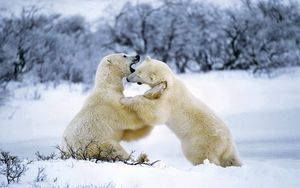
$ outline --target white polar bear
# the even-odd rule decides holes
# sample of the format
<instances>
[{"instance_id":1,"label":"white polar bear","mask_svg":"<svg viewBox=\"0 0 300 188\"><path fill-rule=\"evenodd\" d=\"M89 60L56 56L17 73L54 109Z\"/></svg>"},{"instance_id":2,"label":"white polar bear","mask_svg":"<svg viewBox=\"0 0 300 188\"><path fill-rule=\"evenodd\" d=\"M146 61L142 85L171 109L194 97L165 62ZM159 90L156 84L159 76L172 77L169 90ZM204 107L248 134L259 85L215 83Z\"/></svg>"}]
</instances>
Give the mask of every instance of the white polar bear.
<instances>
[{"instance_id":1,"label":"white polar bear","mask_svg":"<svg viewBox=\"0 0 300 188\"><path fill-rule=\"evenodd\" d=\"M98 67L95 79L95 86L91 93L86 100L82 108L79 112L73 119L64 131L62 145L63 150L67 150L71 147L75 151L88 152L84 154L91 158L98 155L99 147L113 147L116 151L116 155L121 156L121 158L127 158L128 154L118 142L122 140L134 140L146 136L150 131L152 127L148 126L145 126L144 122L136 115L136 113L125 108L119 102L123 96L123 84L122 79L127 76L133 71L131 66L139 61L140 57L138 56L130 56L123 54L112 54L103 58Z\"/></svg>"},{"instance_id":2,"label":"white polar bear","mask_svg":"<svg viewBox=\"0 0 300 188\"><path fill-rule=\"evenodd\" d=\"M165 63L157 60L153 60L148 57L142 64L137 67L135 72L130 75L126 80L133 82L147 84L152 88L143 95L139 95L132 98L122 98L120 102L125 106L135 111L142 120L148 125L165 124L173 131L180 140L182 145L182 149L186 157L193 165L202 164L206 158L211 162L224 167L229 166L242 166L229 130L222 120L215 115L206 105L194 97L182 83L176 77Z\"/></svg>"}]
</instances>

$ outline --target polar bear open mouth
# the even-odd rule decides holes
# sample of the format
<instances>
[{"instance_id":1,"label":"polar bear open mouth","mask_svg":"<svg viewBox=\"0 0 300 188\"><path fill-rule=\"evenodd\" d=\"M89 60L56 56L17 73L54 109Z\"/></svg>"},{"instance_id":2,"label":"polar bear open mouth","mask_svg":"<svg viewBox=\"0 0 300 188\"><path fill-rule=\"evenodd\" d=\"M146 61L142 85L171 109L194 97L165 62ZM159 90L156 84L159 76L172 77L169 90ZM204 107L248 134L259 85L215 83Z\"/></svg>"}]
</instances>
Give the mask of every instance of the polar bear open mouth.
<instances>
[{"instance_id":1,"label":"polar bear open mouth","mask_svg":"<svg viewBox=\"0 0 300 188\"><path fill-rule=\"evenodd\" d=\"M140 59L140 57L138 54L132 61L132 63L130 65L130 71L131 73L135 72L135 68L131 67L134 65L138 63Z\"/></svg>"},{"instance_id":2,"label":"polar bear open mouth","mask_svg":"<svg viewBox=\"0 0 300 188\"><path fill-rule=\"evenodd\" d=\"M132 66L136 64L137 63L139 62L134 62L130 64L130 72L133 73L135 72L135 70Z\"/></svg>"}]
</instances>

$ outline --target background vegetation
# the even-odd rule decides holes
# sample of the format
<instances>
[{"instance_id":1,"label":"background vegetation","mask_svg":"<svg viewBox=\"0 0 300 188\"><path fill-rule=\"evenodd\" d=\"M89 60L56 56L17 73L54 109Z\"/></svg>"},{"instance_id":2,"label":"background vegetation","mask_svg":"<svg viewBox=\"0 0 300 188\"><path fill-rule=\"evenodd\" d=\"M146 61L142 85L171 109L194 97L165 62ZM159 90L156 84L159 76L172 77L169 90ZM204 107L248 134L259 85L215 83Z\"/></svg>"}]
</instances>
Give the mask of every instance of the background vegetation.
<instances>
[{"instance_id":1,"label":"background vegetation","mask_svg":"<svg viewBox=\"0 0 300 188\"><path fill-rule=\"evenodd\" d=\"M254 3L250 0L244 0L239 8L222 9L211 5L183 0L177 1L164 0L157 7L147 3L132 4L127 2L113 19L103 17L94 29L83 17L77 16L68 17L57 14L42 14L36 7L25 7L20 14L8 17L0 16L0 83L3 88L11 81L38 83L53 82L57 84L63 80L75 83L82 82L88 85L93 84L94 73L101 57L111 52L124 52L143 55L149 55L168 63L177 73L196 72L206 72L216 70L246 70L256 74L269 73L276 68L300 65L300 9L297 3L272 0L263 0Z\"/></svg>"}]
</instances>

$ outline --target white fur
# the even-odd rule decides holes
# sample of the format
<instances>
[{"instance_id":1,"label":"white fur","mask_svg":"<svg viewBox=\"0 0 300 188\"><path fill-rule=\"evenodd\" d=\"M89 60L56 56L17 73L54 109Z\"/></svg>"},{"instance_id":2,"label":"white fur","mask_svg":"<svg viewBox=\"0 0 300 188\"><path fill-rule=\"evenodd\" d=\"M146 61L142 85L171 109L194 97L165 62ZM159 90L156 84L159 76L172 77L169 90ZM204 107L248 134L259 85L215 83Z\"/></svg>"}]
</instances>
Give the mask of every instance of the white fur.
<instances>
[{"instance_id":1,"label":"white fur","mask_svg":"<svg viewBox=\"0 0 300 188\"><path fill-rule=\"evenodd\" d=\"M65 130L63 136L62 146L66 149L68 144L76 150L84 149L85 147L89 146L88 151L88 155L91 156L97 155L97 147L102 146L111 146L117 150L118 154L125 158L129 155L121 146L118 142L124 138L124 132L131 130L148 130L141 137L146 135L151 130L137 117L136 113L125 108L119 102L122 97L124 97L122 92L123 88L122 79L130 74L130 65L134 57L126 56L128 57L123 57L124 54L113 54L103 58L98 67L95 80L95 86L91 93L87 98L82 108L79 112L73 119ZM92 144L88 145L92 140Z\"/></svg>"},{"instance_id":2,"label":"white fur","mask_svg":"<svg viewBox=\"0 0 300 188\"><path fill-rule=\"evenodd\" d=\"M182 83L176 77L165 63L149 58L137 68L136 72L131 74L128 78L130 82L141 82L149 85L153 88L142 96L136 96L132 98L125 98L121 99L121 103L130 109L136 111L139 117L146 123L150 125L162 124L165 123L176 135L181 141L183 151L187 159L194 165L201 164L206 159L215 164L223 166L240 166L241 163L229 130L222 120L215 115L204 103L194 97Z\"/></svg>"}]
</instances>

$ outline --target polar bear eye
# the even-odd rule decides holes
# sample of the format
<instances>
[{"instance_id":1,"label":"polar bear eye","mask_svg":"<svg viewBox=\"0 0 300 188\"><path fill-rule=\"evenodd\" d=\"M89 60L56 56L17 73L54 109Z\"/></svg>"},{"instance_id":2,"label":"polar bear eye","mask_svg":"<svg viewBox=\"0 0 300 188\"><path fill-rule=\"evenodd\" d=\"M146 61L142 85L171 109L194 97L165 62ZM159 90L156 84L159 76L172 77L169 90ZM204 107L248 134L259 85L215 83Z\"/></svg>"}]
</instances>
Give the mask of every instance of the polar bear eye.
<instances>
[{"instance_id":1,"label":"polar bear eye","mask_svg":"<svg viewBox=\"0 0 300 188\"><path fill-rule=\"evenodd\" d=\"M127 56L125 55L122 56L125 58L127 58Z\"/></svg>"}]
</instances>

